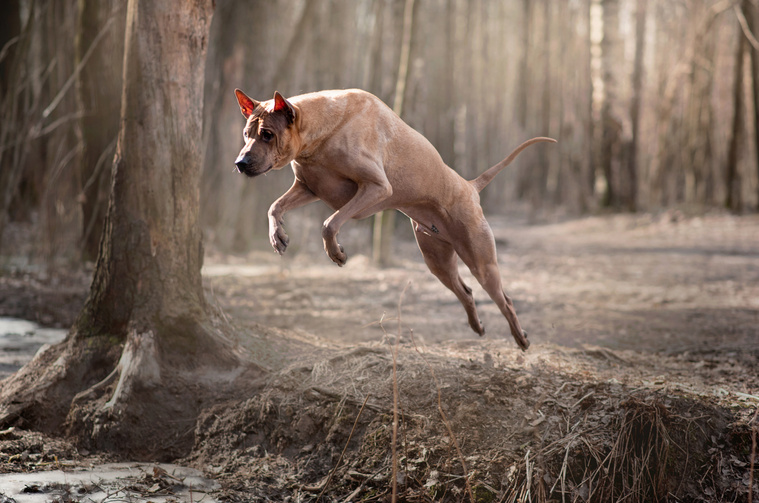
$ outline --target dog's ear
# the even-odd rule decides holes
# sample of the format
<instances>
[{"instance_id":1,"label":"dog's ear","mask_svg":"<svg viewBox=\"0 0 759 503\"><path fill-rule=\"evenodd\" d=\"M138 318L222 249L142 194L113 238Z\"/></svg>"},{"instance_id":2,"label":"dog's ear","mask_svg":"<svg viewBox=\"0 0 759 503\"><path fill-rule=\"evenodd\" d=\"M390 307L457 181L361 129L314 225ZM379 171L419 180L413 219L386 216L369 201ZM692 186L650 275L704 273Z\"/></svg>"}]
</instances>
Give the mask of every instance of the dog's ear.
<instances>
[{"instance_id":1,"label":"dog's ear","mask_svg":"<svg viewBox=\"0 0 759 503\"><path fill-rule=\"evenodd\" d=\"M284 112L287 119L290 124L294 122L295 118L295 110L292 104L282 96L279 92L275 91L274 98L274 105L273 112Z\"/></svg>"},{"instance_id":2,"label":"dog's ear","mask_svg":"<svg viewBox=\"0 0 759 503\"><path fill-rule=\"evenodd\" d=\"M243 116L247 119L253 112L259 104L259 102L250 98L243 92L239 89L235 89L235 94Z\"/></svg>"}]
</instances>

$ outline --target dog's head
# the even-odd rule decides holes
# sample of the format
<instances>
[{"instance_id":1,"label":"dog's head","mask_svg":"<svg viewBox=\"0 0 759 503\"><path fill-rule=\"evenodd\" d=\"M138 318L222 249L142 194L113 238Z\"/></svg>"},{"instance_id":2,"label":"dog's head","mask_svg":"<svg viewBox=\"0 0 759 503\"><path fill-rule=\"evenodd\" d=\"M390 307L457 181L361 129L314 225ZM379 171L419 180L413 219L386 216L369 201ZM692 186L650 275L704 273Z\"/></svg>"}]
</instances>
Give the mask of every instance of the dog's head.
<instances>
[{"instance_id":1,"label":"dog's head","mask_svg":"<svg viewBox=\"0 0 759 503\"><path fill-rule=\"evenodd\" d=\"M273 169L280 169L287 165L296 155L298 146L296 127L296 118L299 111L279 93L275 92L273 100L259 102L250 98L237 88L235 93L243 115L247 120L243 133L245 144L235 161L238 171L250 177L263 174Z\"/></svg>"}]
</instances>

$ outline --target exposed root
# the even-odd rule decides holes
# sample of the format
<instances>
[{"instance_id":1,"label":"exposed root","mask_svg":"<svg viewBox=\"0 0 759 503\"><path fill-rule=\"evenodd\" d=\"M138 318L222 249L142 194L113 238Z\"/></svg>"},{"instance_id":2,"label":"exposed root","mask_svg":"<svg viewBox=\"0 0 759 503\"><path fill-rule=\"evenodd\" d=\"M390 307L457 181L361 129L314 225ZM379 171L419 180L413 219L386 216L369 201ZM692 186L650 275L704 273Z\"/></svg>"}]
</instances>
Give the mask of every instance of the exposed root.
<instances>
[{"instance_id":1,"label":"exposed root","mask_svg":"<svg viewBox=\"0 0 759 503\"><path fill-rule=\"evenodd\" d=\"M128 406L129 399L137 388L150 389L161 384L161 366L156 353L157 349L154 331L149 331L142 333L132 331L129 335L116 370L120 376L110 400L103 406L103 410L114 409L116 413L120 412L118 408Z\"/></svg>"}]
</instances>

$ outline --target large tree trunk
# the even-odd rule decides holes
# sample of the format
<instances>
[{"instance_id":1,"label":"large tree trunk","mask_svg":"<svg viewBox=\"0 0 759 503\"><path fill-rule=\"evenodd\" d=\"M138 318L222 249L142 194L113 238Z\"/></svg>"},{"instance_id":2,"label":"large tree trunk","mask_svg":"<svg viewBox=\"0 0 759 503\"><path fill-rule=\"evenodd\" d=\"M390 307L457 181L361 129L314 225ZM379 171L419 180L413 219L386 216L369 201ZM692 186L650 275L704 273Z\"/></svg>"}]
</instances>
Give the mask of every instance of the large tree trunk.
<instances>
[{"instance_id":1,"label":"large tree trunk","mask_svg":"<svg viewBox=\"0 0 759 503\"><path fill-rule=\"evenodd\" d=\"M130 0L127 12L121 123L112 174L113 187L95 274L87 302L65 341L38 354L31 363L5 382L0 397L0 424L19 424L50 432L66 428L77 435L87 448L117 450L138 457L170 457L183 454L192 444L191 425L203 405L223 396L243 368L238 350L221 332L213 328L206 312L200 273L203 255L198 217L199 209L200 148L205 56L212 10L211 0L187 0L180 5L170 0Z\"/></svg>"}]
</instances>

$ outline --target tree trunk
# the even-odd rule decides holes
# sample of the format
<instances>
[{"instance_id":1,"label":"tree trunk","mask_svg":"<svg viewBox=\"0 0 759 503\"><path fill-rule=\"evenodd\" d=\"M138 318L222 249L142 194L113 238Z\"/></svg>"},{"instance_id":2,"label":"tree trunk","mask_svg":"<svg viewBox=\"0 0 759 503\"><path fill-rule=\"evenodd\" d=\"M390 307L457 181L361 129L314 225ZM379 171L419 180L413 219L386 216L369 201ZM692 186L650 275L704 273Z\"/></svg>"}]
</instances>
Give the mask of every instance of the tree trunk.
<instances>
[{"instance_id":1,"label":"tree trunk","mask_svg":"<svg viewBox=\"0 0 759 503\"><path fill-rule=\"evenodd\" d=\"M601 43L602 59L602 74L604 94L601 112L602 135L601 142L601 167L606 186L606 190L602 200L602 206L609 207L618 207L619 203L618 186L619 186L617 165L621 145L622 127L621 118L617 115L619 82L618 77L618 65L622 64L622 48L619 33L619 0L602 0L603 16L603 38Z\"/></svg>"},{"instance_id":2,"label":"tree trunk","mask_svg":"<svg viewBox=\"0 0 759 503\"><path fill-rule=\"evenodd\" d=\"M66 428L91 449L116 450L135 457L172 457L184 454L192 445L191 425L202 406L224 396L242 370L241 357L233 343L211 325L203 294L200 271L203 255L198 218L204 64L212 9L211 0L187 0L179 6L171 0L129 0L127 12L121 123L112 174L113 184L104 233L88 300L65 341L38 354L35 359L6 382L0 395L0 424L19 424L50 432Z\"/></svg>"},{"instance_id":3,"label":"tree trunk","mask_svg":"<svg viewBox=\"0 0 759 503\"><path fill-rule=\"evenodd\" d=\"M708 32L708 24L704 27L696 30L689 64L690 68L688 85L689 89L689 99L682 134L684 139L682 143L686 149L685 170L685 202L689 204L701 204L705 205L713 203L714 180L713 165L713 151L715 114L713 108L713 94L715 77L713 69L716 61L716 37Z\"/></svg>"},{"instance_id":4,"label":"tree trunk","mask_svg":"<svg viewBox=\"0 0 759 503\"><path fill-rule=\"evenodd\" d=\"M725 175L726 193L725 206L732 211L739 211L741 207L740 174L738 170L739 152L744 128L743 113L745 107L743 94L744 74L744 57L746 45L746 38L739 28L738 41L736 46L733 89L733 108L734 112Z\"/></svg>"},{"instance_id":5,"label":"tree trunk","mask_svg":"<svg viewBox=\"0 0 759 503\"><path fill-rule=\"evenodd\" d=\"M543 14L542 59L542 96L540 106L540 135L551 136L551 120L554 106L552 102L552 73L551 50L552 28L552 12L556 5L550 0L543 0ZM548 200L548 182L550 167L549 149L540 149L538 153L538 165L533 168L533 210L538 210Z\"/></svg>"},{"instance_id":6,"label":"tree trunk","mask_svg":"<svg viewBox=\"0 0 759 503\"><path fill-rule=\"evenodd\" d=\"M31 127L31 112L38 113L38 107L29 104L39 102L30 98L30 86L24 84L25 75L28 70L27 52L30 51L37 14L35 2L31 2L28 7L29 11L23 27L14 42L10 40L3 46L7 48L6 54L10 57L2 69L4 86L0 111L2 118L0 125L0 196L0 241L10 217L11 204L15 196L23 174L28 148L29 131ZM8 15L14 15L11 8Z\"/></svg>"},{"instance_id":7,"label":"tree trunk","mask_svg":"<svg viewBox=\"0 0 759 503\"><path fill-rule=\"evenodd\" d=\"M634 66L632 80L633 91L630 111L632 135L630 154L627 165L628 191L625 198L625 205L629 211L637 210L638 158L640 143L640 120L643 80L643 63L645 52L647 6L647 0L637 0L636 15L636 37Z\"/></svg>"},{"instance_id":8,"label":"tree trunk","mask_svg":"<svg viewBox=\"0 0 759 503\"><path fill-rule=\"evenodd\" d=\"M523 129L527 129L528 101L530 94L530 61L531 57L530 46L530 29L532 17L532 0L522 0L522 12L523 16L521 38L521 46L517 95L516 103L517 107L517 119L519 126Z\"/></svg>"},{"instance_id":9,"label":"tree trunk","mask_svg":"<svg viewBox=\"0 0 759 503\"><path fill-rule=\"evenodd\" d=\"M411 42L414 18L414 8L415 0L405 0L403 23L403 34L399 66L393 105L393 110L398 116L402 117L405 94L408 76ZM396 210L385 210L375 215L373 233L373 262L377 265L385 267L391 264L392 250L392 244L394 235Z\"/></svg>"},{"instance_id":10,"label":"tree trunk","mask_svg":"<svg viewBox=\"0 0 759 503\"><path fill-rule=\"evenodd\" d=\"M21 30L21 21L19 0L5 0L0 6L0 54L3 56L0 59L0 103L3 97L7 95L11 84L11 71L15 54L14 46L18 43Z\"/></svg>"},{"instance_id":11,"label":"tree trunk","mask_svg":"<svg viewBox=\"0 0 759 503\"><path fill-rule=\"evenodd\" d=\"M107 206L110 174L105 168L112 160L119 128L122 67L124 47L124 28L126 9L126 1L79 0L78 34L75 43L75 60L78 65L86 57L90 57L77 77L77 97L78 107L82 115L78 124L82 147L79 163L80 202L82 211L82 257L86 260L96 260Z\"/></svg>"},{"instance_id":12,"label":"tree trunk","mask_svg":"<svg viewBox=\"0 0 759 503\"><path fill-rule=\"evenodd\" d=\"M759 179L759 48L752 45L750 49L751 73L753 104L754 143L756 159L755 160L755 166L757 170L757 179ZM747 26L750 33L756 38L759 34L759 4L745 0L743 2L743 11L747 21ZM757 210L759 210L759 182L757 185Z\"/></svg>"}]
</instances>

